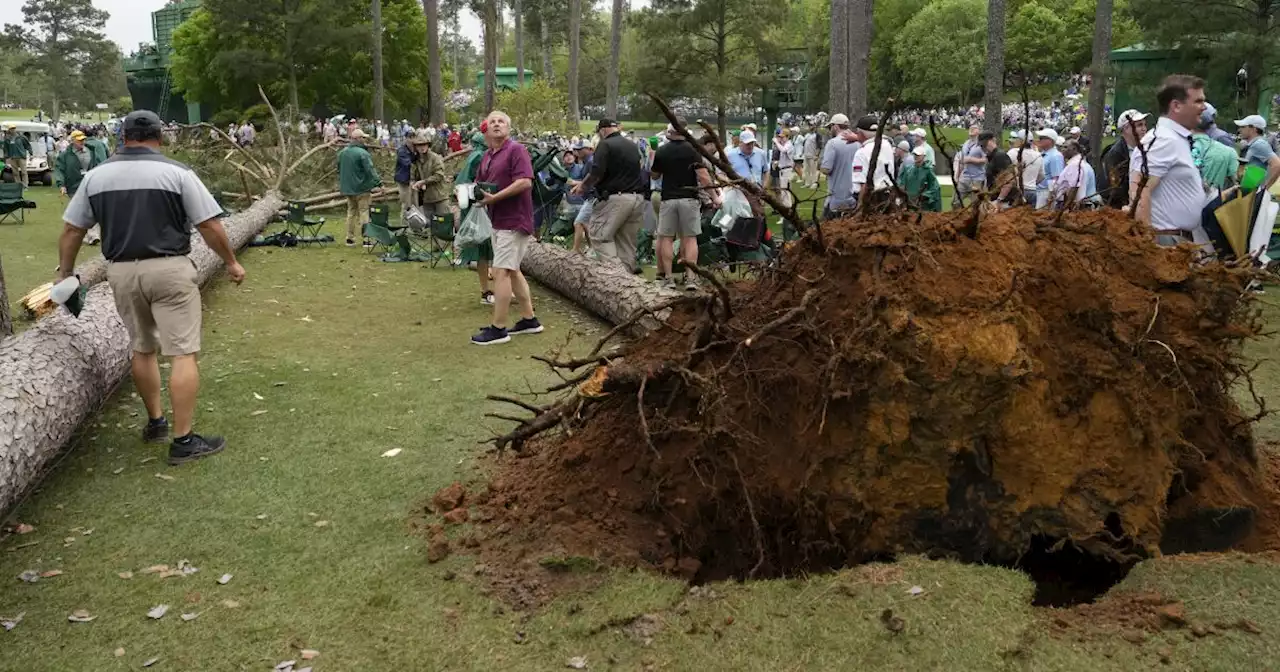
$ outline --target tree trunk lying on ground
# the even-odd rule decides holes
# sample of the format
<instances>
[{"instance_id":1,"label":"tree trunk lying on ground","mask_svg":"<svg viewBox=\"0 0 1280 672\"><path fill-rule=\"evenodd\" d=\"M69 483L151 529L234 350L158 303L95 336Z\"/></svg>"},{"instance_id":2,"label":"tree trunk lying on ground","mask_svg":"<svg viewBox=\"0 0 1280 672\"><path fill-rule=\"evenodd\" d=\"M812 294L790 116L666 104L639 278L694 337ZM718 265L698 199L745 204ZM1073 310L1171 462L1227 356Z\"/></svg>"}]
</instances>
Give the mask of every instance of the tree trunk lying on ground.
<instances>
[{"instance_id":1,"label":"tree trunk lying on ground","mask_svg":"<svg viewBox=\"0 0 1280 672\"><path fill-rule=\"evenodd\" d=\"M682 294L674 290L664 290L654 283L632 274L620 265L597 261L555 245L532 242L521 268L525 275L560 293L600 317L615 325L620 324L635 316L638 311L654 308ZM658 322L650 316L637 322L639 329L650 330L657 327Z\"/></svg>"},{"instance_id":2,"label":"tree trunk lying on ground","mask_svg":"<svg viewBox=\"0 0 1280 672\"><path fill-rule=\"evenodd\" d=\"M36 481L45 466L59 453L77 429L100 405L126 374L131 357L129 337L114 306L110 288L105 282L105 263L99 258L78 268L84 282L97 285L89 290L83 312L77 318L60 309L17 336L0 342L0 512L8 511ZM267 198L224 221L231 244L239 250L270 223L285 200L276 192L269 192ZM197 234L193 239L191 257L202 285L224 266L219 258Z\"/></svg>"}]
</instances>

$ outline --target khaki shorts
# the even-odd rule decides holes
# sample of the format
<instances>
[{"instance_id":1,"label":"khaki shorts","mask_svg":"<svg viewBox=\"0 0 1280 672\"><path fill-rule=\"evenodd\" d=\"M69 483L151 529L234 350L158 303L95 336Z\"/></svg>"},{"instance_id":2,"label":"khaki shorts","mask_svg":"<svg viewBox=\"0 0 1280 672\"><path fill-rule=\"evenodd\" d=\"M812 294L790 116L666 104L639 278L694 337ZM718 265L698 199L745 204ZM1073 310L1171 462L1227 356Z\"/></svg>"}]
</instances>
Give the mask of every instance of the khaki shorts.
<instances>
[{"instance_id":1,"label":"khaki shorts","mask_svg":"<svg viewBox=\"0 0 1280 672\"><path fill-rule=\"evenodd\" d=\"M701 232L701 224L700 201L694 197L661 201L657 237L674 238L688 238L697 237Z\"/></svg>"},{"instance_id":2,"label":"khaki shorts","mask_svg":"<svg viewBox=\"0 0 1280 672\"><path fill-rule=\"evenodd\" d=\"M113 292L115 305L130 336L133 350L140 353L154 353L158 350L165 356L181 356L199 352L201 344L201 299L195 264L186 255L108 264L107 277Z\"/></svg>"},{"instance_id":3,"label":"khaki shorts","mask_svg":"<svg viewBox=\"0 0 1280 672\"><path fill-rule=\"evenodd\" d=\"M522 232L507 230L495 230L492 237L493 251L493 260L491 264L492 268L519 271L528 250L531 236Z\"/></svg>"}]
</instances>

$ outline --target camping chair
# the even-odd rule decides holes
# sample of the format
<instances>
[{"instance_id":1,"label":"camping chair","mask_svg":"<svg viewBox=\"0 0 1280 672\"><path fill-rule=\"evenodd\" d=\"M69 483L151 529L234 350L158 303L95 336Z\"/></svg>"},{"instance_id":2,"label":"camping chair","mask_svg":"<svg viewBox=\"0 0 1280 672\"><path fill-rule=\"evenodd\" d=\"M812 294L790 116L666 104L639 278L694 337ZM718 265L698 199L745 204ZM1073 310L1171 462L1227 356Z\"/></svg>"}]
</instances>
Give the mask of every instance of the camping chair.
<instances>
[{"instance_id":1,"label":"camping chair","mask_svg":"<svg viewBox=\"0 0 1280 672\"><path fill-rule=\"evenodd\" d=\"M412 243L407 233L407 227L394 227L389 226L390 216L389 206L377 203L369 208L370 221L365 227L364 235L375 243L370 249L371 254L384 251L380 260L390 262L419 261L430 261L428 257L421 248Z\"/></svg>"},{"instance_id":2,"label":"camping chair","mask_svg":"<svg viewBox=\"0 0 1280 672\"><path fill-rule=\"evenodd\" d=\"M435 268L441 260L448 260L452 257L453 244L455 237L455 221L452 213L445 214L432 214L430 218L429 239L430 247L429 251L431 268Z\"/></svg>"},{"instance_id":3,"label":"camping chair","mask_svg":"<svg viewBox=\"0 0 1280 672\"><path fill-rule=\"evenodd\" d=\"M12 183L0 183L0 224L9 221L14 221L20 224L25 224L25 209L35 209L36 203L24 199L24 186L19 182Z\"/></svg>"},{"instance_id":4,"label":"camping chair","mask_svg":"<svg viewBox=\"0 0 1280 672\"><path fill-rule=\"evenodd\" d=\"M324 244L325 240L320 237L320 230L326 221L324 217L310 217L306 215L306 203L294 201L287 204L286 230L296 236L300 244L313 243Z\"/></svg>"}]
</instances>

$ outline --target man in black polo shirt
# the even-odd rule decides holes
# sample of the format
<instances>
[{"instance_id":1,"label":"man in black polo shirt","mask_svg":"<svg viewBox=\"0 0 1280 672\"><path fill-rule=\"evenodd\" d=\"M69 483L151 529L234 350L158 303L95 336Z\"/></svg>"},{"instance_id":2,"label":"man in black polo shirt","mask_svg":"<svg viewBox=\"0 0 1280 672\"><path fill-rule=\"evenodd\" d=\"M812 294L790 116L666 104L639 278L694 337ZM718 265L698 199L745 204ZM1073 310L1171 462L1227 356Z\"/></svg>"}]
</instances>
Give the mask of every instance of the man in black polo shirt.
<instances>
[{"instance_id":1,"label":"man in black polo shirt","mask_svg":"<svg viewBox=\"0 0 1280 672\"><path fill-rule=\"evenodd\" d=\"M595 187L599 195L588 221L588 234L591 246L601 258L617 260L633 273L640 273L636 257L636 237L643 224L643 215L647 202L643 196L649 187L642 175L641 156L635 145L620 134L618 122L608 119L600 119L597 129L601 140L596 148L591 171L585 180L573 189L573 195L583 195Z\"/></svg>"},{"instance_id":2,"label":"man in black polo shirt","mask_svg":"<svg viewBox=\"0 0 1280 672\"><path fill-rule=\"evenodd\" d=\"M169 427L163 411L157 352L173 359L170 386L175 436L169 448L168 464L176 465L217 453L225 447L224 438L193 434L192 427L199 384L197 354L200 350L201 302L196 269L190 258L192 228L198 229L206 244L223 259L232 282L240 283L245 276L218 217L222 209L191 169L160 154L163 123L153 112L142 110L130 113L123 122L125 144L115 155L87 174L64 214L66 224L60 239L59 282L72 274L77 253L87 230L97 223L102 229L102 254L109 263L107 275L117 309L132 340L132 376L150 418L143 432L144 441L157 443L169 440Z\"/></svg>"},{"instance_id":3,"label":"man in black polo shirt","mask_svg":"<svg viewBox=\"0 0 1280 672\"><path fill-rule=\"evenodd\" d=\"M701 232L701 202L699 198L699 187L713 184L702 157L691 144L672 126L668 126L666 132L668 142L657 149L651 170L651 178L662 180L659 220L657 234L658 282L666 288L676 284L671 276L675 237L680 237L681 258L687 264L696 264L698 259L697 237ZM686 271L685 289L696 290L695 275Z\"/></svg>"}]
</instances>

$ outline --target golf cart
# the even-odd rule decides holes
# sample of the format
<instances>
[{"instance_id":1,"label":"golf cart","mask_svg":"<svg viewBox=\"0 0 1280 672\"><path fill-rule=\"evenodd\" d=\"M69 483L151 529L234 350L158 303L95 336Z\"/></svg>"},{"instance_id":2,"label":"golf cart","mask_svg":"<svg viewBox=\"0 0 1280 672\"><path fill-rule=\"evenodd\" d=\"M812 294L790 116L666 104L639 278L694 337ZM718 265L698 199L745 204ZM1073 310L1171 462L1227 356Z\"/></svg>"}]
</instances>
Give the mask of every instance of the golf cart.
<instances>
[{"instance_id":1,"label":"golf cart","mask_svg":"<svg viewBox=\"0 0 1280 672\"><path fill-rule=\"evenodd\" d=\"M47 186L53 186L53 164L56 157L49 155L42 137L52 132L49 124L34 122L13 121L0 123L0 127L7 129L10 124L16 126L15 131L26 136L32 147L32 153L28 158L27 167L29 183L33 185L40 184ZM9 182L15 180L16 176L12 174L12 170L6 165L3 169L0 181Z\"/></svg>"}]
</instances>

